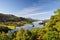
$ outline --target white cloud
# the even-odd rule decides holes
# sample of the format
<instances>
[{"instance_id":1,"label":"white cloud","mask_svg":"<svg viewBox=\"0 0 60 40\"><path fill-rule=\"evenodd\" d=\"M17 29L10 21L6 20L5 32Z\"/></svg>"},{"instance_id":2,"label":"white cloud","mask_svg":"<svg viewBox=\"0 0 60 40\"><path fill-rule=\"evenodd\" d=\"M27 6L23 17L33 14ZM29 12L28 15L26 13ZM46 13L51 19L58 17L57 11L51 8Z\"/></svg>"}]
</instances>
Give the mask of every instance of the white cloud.
<instances>
[{"instance_id":1,"label":"white cloud","mask_svg":"<svg viewBox=\"0 0 60 40\"><path fill-rule=\"evenodd\" d=\"M18 14L22 14L20 15L27 14L28 14L38 10L41 9L40 6L38 7L31 7L25 8L18 12L16 13Z\"/></svg>"},{"instance_id":2,"label":"white cloud","mask_svg":"<svg viewBox=\"0 0 60 40\"><path fill-rule=\"evenodd\" d=\"M36 7L31 7L25 8L18 12L17 13L18 16L25 17L31 17L39 15L42 15L52 12L53 10L45 12L46 11L42 11L41 13L41 9L45 8L42 6L38 6ZM39 10L39 11L38 12L38 10Z\"/></svg>"},{"instance_id":3,"label":"white cloud","mask_svg":"<svg viewBox=\"0 0 60 40\"><path fill-rule=\"evenodd\" d=\"M53 12L55 9L52 9L51 11L48 11L48 10L47 11L40 11L43 10L44 8L46 8L54 4L54 2L51 3L45 4L44 5L40 6L40 4L38 3L36 4L36 3L33 4L33 6L27 8L24 8L24 9L20 10L18 12L16 12L17 13L17 16L21 16L21 17L31 17L31 18L35 16L40 16L41 15L47 14L48 15L49 13ZM39 4L38 6L37 4ZM50 9L50 8L49 8ZM39 10L39 11L38 11ZM16 14L15 15L16 15Z\"/></svg>"},{"instance_id":4,"label":"white cloud","mask_svg":"<svg viewBox=\"0 0 60 40\"><path fill-rule=\"evenodd\" d=\"M31 17L34 16L32 17L40 15L48 14L53 11L47 11L49 12L45 12L35 13L35 12L32 14L28 14L21 16L24 17Z\"/></svg>"}]
</instances>

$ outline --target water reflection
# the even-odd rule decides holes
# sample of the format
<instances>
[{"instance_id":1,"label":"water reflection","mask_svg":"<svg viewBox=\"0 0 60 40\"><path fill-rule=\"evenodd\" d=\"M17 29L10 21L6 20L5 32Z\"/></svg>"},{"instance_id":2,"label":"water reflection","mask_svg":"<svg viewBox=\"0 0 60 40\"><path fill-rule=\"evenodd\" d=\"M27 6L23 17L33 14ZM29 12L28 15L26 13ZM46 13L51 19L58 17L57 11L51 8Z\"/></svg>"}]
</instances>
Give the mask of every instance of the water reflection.
<instances>
[{"instance_id":1,"label":"water reflection","mask_svg":"<svg viewBox=\"0 0 60 40\"><path fill-rule=\"evenodd\" d=\"M44 25L40 25L39 22L33 22L33 23L29 25L25 25L21 27L16 27L16 29L14 30L10 30L9 29L8 34L19 30L21 28L25 29L23 30L29 29L27 30L31 30L35 28L42 28L43 26Z\"/></svg>"}]
</instances>

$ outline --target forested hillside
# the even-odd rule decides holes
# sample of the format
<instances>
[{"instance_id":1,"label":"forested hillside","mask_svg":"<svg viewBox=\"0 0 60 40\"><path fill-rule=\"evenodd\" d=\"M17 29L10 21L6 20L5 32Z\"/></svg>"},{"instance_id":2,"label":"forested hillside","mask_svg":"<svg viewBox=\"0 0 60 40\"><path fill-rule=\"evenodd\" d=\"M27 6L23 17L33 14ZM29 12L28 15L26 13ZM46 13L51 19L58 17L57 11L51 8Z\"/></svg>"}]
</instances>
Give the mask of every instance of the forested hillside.
<instances>
[{"instance_id":1,"label":"forested hillside","mask_svg":"<svg viewBox=\"0 0 60 40\"><path fill-rule=\"evenodd\" d=\"M30 21L28 22L32 21L31 22L35 20L27 18L20 17L14 16L16 15L6 14L0 13L0 22L15 22L26 21Z\"/></svg>"},{"instance_id":2,"label":"forested hillside","mask_svg":"<svg viewBox=\"0 0 60 40\"><path fill-rule=\"evenodd\" d=\"M17 28L15 27L18 26L20 27L24 25L25 24L29 24L33 22L34 21L36 20L28 18L18 17L14 15L8 14L6 14L0 13L0 32L5 31L3 32L7 33L9 29L10 30Z\"/></svg>"}]
</instances>

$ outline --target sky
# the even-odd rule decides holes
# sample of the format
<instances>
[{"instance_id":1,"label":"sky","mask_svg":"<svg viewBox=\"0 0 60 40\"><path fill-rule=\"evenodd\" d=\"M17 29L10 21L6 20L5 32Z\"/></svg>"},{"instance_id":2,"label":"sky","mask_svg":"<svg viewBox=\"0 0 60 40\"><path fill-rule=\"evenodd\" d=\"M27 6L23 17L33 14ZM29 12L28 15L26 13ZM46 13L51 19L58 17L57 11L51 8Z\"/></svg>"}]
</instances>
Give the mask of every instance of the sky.
<instances>
[{"instance_id":1,"label":"sky","mask_svg":"<svg viewBox=\"0 0 60 40\"><path fill-rule=\"evenodd\" d=\"M18 16L19 17L23 17L37 19L49 19L53 14L54 16L54 11L58 9L59 7L60 9L60 0L0 0L0 13L8 14L12 14Z\"/></svg>"}]
</instances>

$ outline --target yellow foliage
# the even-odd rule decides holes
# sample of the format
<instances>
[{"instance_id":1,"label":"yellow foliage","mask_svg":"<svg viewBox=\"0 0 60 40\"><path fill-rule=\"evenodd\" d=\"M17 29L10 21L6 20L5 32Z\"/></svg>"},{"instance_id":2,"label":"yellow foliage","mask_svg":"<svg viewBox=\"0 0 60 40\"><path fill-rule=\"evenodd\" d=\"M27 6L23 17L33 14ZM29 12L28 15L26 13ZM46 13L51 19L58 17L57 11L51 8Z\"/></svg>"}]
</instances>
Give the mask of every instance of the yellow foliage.
<instances>
[{"instance_id":1,"label":"yellow foliage","mask_svg":"<svg viewBox=\"0 0 60 40\"><path fill-rule=\"evenodd\" d=\"M17 27L13 26L6 26L11 29L15 29Z\"/></svg>"},{"instance_id":2,"label":"yellow foliage","mask_svg":"<svg viewBox=\"0 0 60 40\"><path fill-rule=\"evenodd\" d=\"M60 22L56 22L56 25L55 26L58 31L60 31Z\"/></svg>"}]
</instances>

